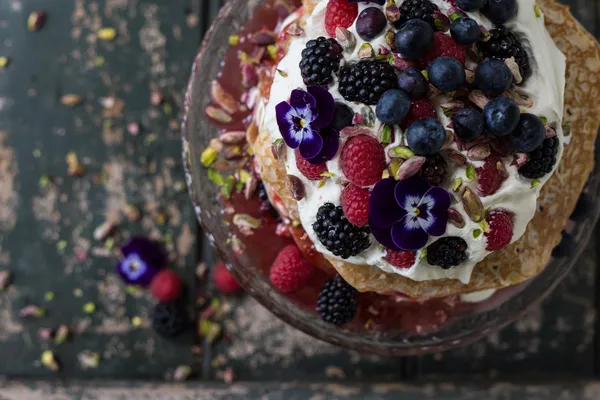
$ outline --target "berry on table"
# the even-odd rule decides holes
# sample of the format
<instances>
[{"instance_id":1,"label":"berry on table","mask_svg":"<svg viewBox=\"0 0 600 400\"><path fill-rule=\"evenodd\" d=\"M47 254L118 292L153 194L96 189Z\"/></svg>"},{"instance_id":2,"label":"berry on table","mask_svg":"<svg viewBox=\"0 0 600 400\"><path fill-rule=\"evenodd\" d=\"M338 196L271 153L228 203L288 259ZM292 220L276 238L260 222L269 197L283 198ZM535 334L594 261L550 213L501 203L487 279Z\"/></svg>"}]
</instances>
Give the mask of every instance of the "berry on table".
<instances>
[{"instance_id":1,"label":"berry on table","mask_svg":"<svg viewBox=\"0 0 600 400\"><path fill-rule=\"evenodd\" d=\"M486 1L487 0L455 0L456 4L457 7L464 11L477 11L481 9L484 5Z\"/></svg>"},{"instance_id":2,"label":"berry on table","mask_svg":"<svg viewBox=\"0 0 600 400\"><path fill-rule=\"evenodd\" d=\"M401 124L402 129L406 129L408 127L414 122L421 119L429 118L436 119L437 115L434 106L430 100L426 99L417 99L412 102L408 113L404 119Z\"/></svg>"},{"instance_id":3,"label":"berry on table","mask_svg":"<svg viewBox=\"0 0 600 400\"><path fill-rule=\"evenodd\" d=\"M444 237L439 239L427 247L427 260L430 265L438 266L444 269L450 269L451 267L460 265L466 260L468 245L461 237Z\"/></svg>"},{"instance_id":4,"label":"berry on table","mask_svg":"<svg viewBox=\"0 0 600 400\"><path fill-rule=\"evenodd\" d=\"M369 105L375 105L386 90L397 88L397 76L393 67L388 62L368 61L361 61L357 63L340 69L339 92L347 101L354 102L358 102Z\"/></svg>"},{"instance_id":5,"label":"berry on table","mask_svg":"<svg viewBox=\"0 0 600 400\"><path fill-rule=\"evenodd\" d=\"M442 32L435 32L432 45L429 51L421 58L420 63L423 68L425 68L435 60L440 57L444 56L452 58L464 65L466 61L466 51L465 47L459 44L450 36Z\"/></svg>"},{"instance_id":6,"label":"berry on table","mask_svg":"<svg viewBox=\"0 0 600 400\"><path fill-rule=\"evenodd\" d=\"M269 277L272 284L282 293L287 293L299 290L305 286L310 280L313 274L314 270L311 264L302 257L298 248L294 245L288 245L281 250L272 265L270 270Z\"/></svg>"},{"instance_id":7,"label":"berry on table","mask_svg":"<svg viewBox=\"0 0 600 400\"><path fill-rule=\"evenodd\" d=\"M333 120L329 127L339 132L345 127L353 125L354 111L349 107L343 103L339 102L336 102Z\"/></svg>"},{"instance_id":8,"label":"berry on table","mask_svg":"<svg viewBox=\"0 0 600 400\"><path fill-rule=\"evenodd\" d=\"M389 124L399 124L405 117L409 111L411 104L410 98L408 96L404 91L397 89L390 89L383 94L377 103L376 112L376 116L381 122Z\"/></svg>"},{"instance_id":9,"label":"berry on table","mask_svg":"<svg viewBox=\"0 0 600 400\"><path fill-rule=\"evenodd\" d=\"M327 86L333 82L333 74L337 72L339 68L342 57L343 49L336 40L331 38L319 37L319 38L308 41L301 54L301 60L299 65L304 83L309 86Z\"/></svg>"},{"instance_id":10,"label":"berry on table","mask_svg":"<svg viewBox=\"0 0 600 400\"><path fill-rule=\"evenodd\" d=\"M217 289L221 292L227 294L231 294L240 291L241 287L234 277L231 274L224 263L220 263L215 266L213 273L213 281Z\"/></svg>"},{"instance_id":11,"label":"berry on table","mask_svg":"<svg viewBox=\"0 0 600 400\"><path fill-rule=\"evenodd\" d=\"M501 158L494 156L489 156L485 161L484 165L476 169L477 177L477 191L483 196L487 196L495 194L507 177L502 172L498 163L502 163ZM501 169L504 165L500 165Z\"/></svg>"},{"instance_id":12,"label":"berry on table","mask_svg":"<svg viewBox=\"0 0 600 400\"><path fill-rule=\"evenodd\" d=\"M514 215L511 213L504 210L492 210L487 213L486 220L489 226L489 231L484 234L487 240L486 250L491 251L499 251L506 247L511 242L513 234L513 223Z\"/></svg>"},{"instance_id":13,"label":"berry on table","mask_svg":"<svg viewBox=\"0 0 600 400\"><path fill-rule=\"evenodd\" d=\"M448 171L448 165L444 157L439 154L435 154L427 157L424 163L421 168L421 176L427 180L431 185L436 186L441 186L445 179L447 175Z\"/></svg>"},{"instance_id":14,"label":"berry on table","mask_svg":"<svg viewBox=\"0 0 600 400\"><path fill-rule=\"evenodd\" d=\"M528 161L519 169L519 173L523 176L530 179L537 179L541 178L552 171L557 160L556 156L558 152L559 142L558 138L555 136L553 137L544 139L542 145L528 154Z\"/></svg>"},{"instance_id":15,"label":"berry on table","mask_svg":"<svg viewBox=\"0 0 600 400\"><path fill-rule=\"evenodd\" d=\"M371 244L369 239L370 229L367 227L359 227L354 225L349 222L344 214L341 206L335 206L331 203L326 203L318 209L315 223L313 223L312 227L321 243L332 253L336 256L345 259L359 254L369 248Z\"/></svg>"},{"instance_id":16,"label":"berry on table","mask_svg":"<svg viewBox=\"0 0 600 400\"><path fill-rule=\"evenodd\" d=\"M412 99L416 99L426 97L429 92L429 84L427 80L421 71L413 67L410 67L401 73L398 78L398 84L399 88L408 94Z\"/></svg>"},{"instance_id":17,"label":"berry on table","mask_svg":"<svg viewBox=\"0 0 600 400\"><path fill-rule=\"evenodd\" d=\"M492 22L496 25L501 25L505 23L511 19L516 15L517 11L517 0L487 0L483 6L480 11L485 16Z\"/></svg>"},{"instance_id":18,"label":"berry on table","mask_svg":"<svg viewBox=\"0 0 600 400\"><path fill-rule=\"evenodd\" d=\"M445 92L451 92L455 91L465 84L466 78L466 74L464 69L460 62L450 57L444 56L438 58L430 64L427 70L430 82L439 89Z\"/></svg>"},{"instance_id":19,"label":"berry on table","mask_svg":"<svg viewBox=\"0 0 600 400\"><path fill-rule=\"evenodd\" d=\"M328 171L326 163L318 164L312 164L301 156L298 149L296 149L295 152L296 165L298 169L306 178L310 180L317 181L323 179L322 174Z\"/></svg>"},{"instance_id":20,"label":"berry on table","mask_svg":"<svg viewBox=\"0 0 600 400\"><path fill-rule=\"evenodd\" d=\"M370 194L368 189L361 188L352 184L350 184L344 188L341 195L341 203L343 211L347 219L354 225L361 227L367 225L369 212L369 202Z\"/></svg>"},{"instance_id":21,"label":"berry on table","mask_svg":"<svg viewBox=\"0 0 600 400\"><path fill-rule=\"evenodd\" d=\"M452 118L453 126L455 135L459 138L466 141L473 140L483 135L484 125L484 119L482 113L475 108L462 108L455 112Z\"/></svg>"},{"instance_id":22,"label":"berry on table","mask_svg":"<svg viewBox=\"0 0 600 400\"><path fill-rule=\"evenodd\" d=\"M408 129L406 133L408 146L416 153L414 154L425 156L432 155L440 151L446 139L446 131L441 123L431 118L416 120Z\"/></svg>"},{"instance_id":23,"label":"berry on table","mask_svg":"<svg viewBox=\"0 0 600 400\"><path fill-rule=\"evenodd\" d=\"M387 25L387 21L386 17L381 9L376 7L368 7L359 14L356 23L356 32L364 41L371 41L381 34Z\"/></svg>"},{"instance_id":24,"label":"berry on table","mask_svg":"<svg viewBox=\"0 0 600 400\"><path fill-rule=\"evenodd\" d=\"M412 60L417 60L429 51L433 44L434 35L434 31L430 25L422 20L418 19L412 19L403 25L396 34L395 39L396 46L398 51L404 58Z\"/></svg>"},{"instance_id":25,"label":"berry on table","mask_svg":"<svg viewBox=\"0 0 600 400\"><path fill-rule=\"evenodd\" d=\"M395 23L396 28L400 28L410 20L418 19L424 21L430 25L432 29L435 29L435 20L433 14L439 8L429 0L405 0L400 7L400 18Z\"/></svg>"},{"instance_id":26,"label":"berry on table","mask_svg":"<svg viewBox=\"0 0 600 400\"><path fill-rule=\"evenodd\" d=\"M545 138L545 126L542 120L535 115L527 113L522 113L520 117L518 124L508 137L511 145L518 152L532 152L541 145Z\"/></svg>"},{"instance_id":27,"label":"berry on table","mask_svg":"<svg viewBox=\"0 0 600 400\"><path fill-rule=\"evenodd\" d=\"M332 37L336 36L335 32L337 27L344 28L349 28L354 22L358 14L358 6L356 3L352 3L347 0L330 0L327 5L325 17L325 25L327 33Z\"/></svg>"},{"instance_id":28,"label":"berry on table","mask_svg":"<svg viewBox=\"0 0 600 400\"><path fill-rule=\"evenodd\" d=\"M320 315L323 321L339 326L343 325L351 321L355 316L357 312L359 301L359 294L357 290L346 282L340 275L335 276L337 277L327 280L319 294L316 308Z\"/></svg>"},{"instance_id":29,"label":"berry on table","mask_svg":"<svg viewBox=\"0 0 600 400\"><path fill-rule=\"evenodd\" d=\"M484 57L489 57L504 60L513 57L519 66L521 76L525 79L531 74L531 67L529 63L529 56L521 43L514 33L504 26L500 26L489 31L489 40L478 42L477 47Z\"/></svg>"},{"instance_id":30,"label":"berry on table","mask_svg":"<svg viewBox=\"0 0 600 400\"><path fill-rule=\"evenodd\" d=\"M462 45L470 45L478 41L481 35L481 30L477 22L471 18L466 17L462 17L453 21L450 28L450 32L453 39L458 43Z\"/></svg>"},{"instance_id":31,"label":"berry on table","mask_svg":"<svg viewBox=\"0 0 600 400\"><path fill-rule=\"evenodd\" d=\"M359 135L350 138L343 147L340 158L341 169L349 181L357 186L364 187L373 185L379 181L386 166L385 154L383 149L378 140L370 136L363 135Z\"/></svg>"},{"instance_id":32,"label":"berry on table","mask_svg":"<svg viewBox=\"0 0 600 400\"><path fill-rule=\"evenodd\" d=\"M407 269L411 267L415 264L416 258L416 252L408 251L392 251L388 249L386 255L384 259L389 263L394 266L403 269Z\"/></svg>"},{"instance_id":33,"label":"berry on table","mask_svg":"<svg viewBox=\"0 0 600 400\"><path fill-rule=\"evenodd\" d=\"M517 104L511 99L504 97L498 97L493 99L484 106L483 113L486 130L498 136L505 136L511 133L516 127L520 118L520 110Z\"/></svg>"},{"instance_id":34,"label":"berry on table","mask_svg":"<svg viewBox=\"0 0 600 400\"><path fill-rule=\"evenodd\" d=\"M172 338L184 332L188 328L189 322L189 318L183 304L169 302L171 303L159 303L155 305L151 315L151 324L156 333L167 338Z\"/></svg>"},{"instance_id":35,"label":"berry on table","mask_svg":"<svg viewBox=\"0 0 600 400\"><path fill-rule=\"evenodd\" d=\"M475 71L475 82L478 88L488 97L496 97L507 91L511 86L513 79L513 75L509 67L501 60L490 58L485 58L477 67Z\"/></svg>"},{"instance_id":36,"label":"berry on table","mask_svg":"<svg viewBox=\"0 0 600 400\"><path fill-rule=\"evenodd\" d=\"M161 302L168 302L177 300L180 296L183 288L183 284L179 274L172 270L164 269L155 276L151 282L150 287L150 292L155 298Z\"/></svg>"}]
</instances>

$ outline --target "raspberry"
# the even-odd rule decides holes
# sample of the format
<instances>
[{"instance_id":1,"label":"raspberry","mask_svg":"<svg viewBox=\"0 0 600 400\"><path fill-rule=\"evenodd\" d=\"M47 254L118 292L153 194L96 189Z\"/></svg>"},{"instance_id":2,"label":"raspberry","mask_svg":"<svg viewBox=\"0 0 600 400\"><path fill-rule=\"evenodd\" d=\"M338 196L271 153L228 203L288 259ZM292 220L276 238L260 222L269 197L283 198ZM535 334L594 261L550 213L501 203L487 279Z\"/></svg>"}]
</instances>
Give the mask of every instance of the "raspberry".
<instances>
[{"instance_id":1,"label":"raspberry","mask_svg":"<svg viewBox=\"0 0 600 400\"><path fill-rule=\"evenodd\" d=\"M429 100L425 99L418 99L412 101L411 106L408 113L404 119L401 125L402 129L408 128L411 124L417 120L426 118L430 118L437 119L436 111L433 105Z\"/></svg>"},{"instance_id":2,"label":"raspberry","mask_svg":"<svg viewBox=\"0 0 600 400\"><path fill-rule=\"evenodd\" d=\"M370 192L367 190L351 184L346 186L342 192L341 199L342 208L345 215L349 222L357 226L365 226L368 222Z\"/></svg>"},{"instance_id":3,"label":"raspberry","mask_svg":"<svg viewBox=\"0 0 600 400\"><path fill-rule=\"evenodd\" d=\"M349 3L348 0L331 0L327 5L325 19L325 25L327 33L332 37L335 37L335 31L337 27L348 28L351 26L358 15L358 3Z\"/></svg>"},{"instance_id":4,"label":"raspberry","mask_svg":"<svg viewBox=\"0 0 600 400\"><path fill-rule=\"evenodd\" d=\"M313 275L313 267L302 257L298 248L293 245L288 245L280 251L271 268L269 276L272 283L281 293L288 293L298 290L305 286Z\"/></svg>"},{"instance_id":5,"label":"raspberry","mask_svg":"<svg viewBox=\"0 0 600 400\"><path fill-rule=\"evenodd\" d=\"M501 250L511 242L513 234L513 215L507 211L501 210L492 210L486 215L486 220L490 228L489 232L485 233L485 237L487 238L487 243L486 250L491 251L497 251Z\"/></svg>"},{"instance_id":6,"label":"raspberry","mask_svg":"<svg viewBox=\"0 0 600 400\"><path fill-rule=\"evenodd\" d=\"M347 179L352 183L358 186L364 187L373 185L379 181L386 166L386 161L383 148L375 138L364 135L360 135L352 137L348 140L342 150L341 157L341 167Z\"/></svg>"},{"instance_id":7,"label":"raspberry","mask_svg":"<svg viewBox=\"0 0 600 400\"><path fill-rule=\"evenodd\" d=\"M325 163L319 164L312 164L301 156L299 150L295 150L296 165L300 172L308 179L317 181L323 179L321 174L328 171L327 165Z\"/></svg>"},{"instance_id":8,"label":"raspberry","mask_svg":"<svg viewBox=\"0 0 600 400\"><path fill-rule=\"evenodd\" d=\"M491 156L486 159L484 166L476 169L478 182L477 189L482 196L488 196L493 194L497 191L504 181L506 177L498 167L498 163L503 163L498 157ZM501 166L502 170L503 166Z\"/></svg>"},{"instance_id":9,"label":"raspberry","mask_svg":"<svg viewBox=\"0 0 600 400\"><path fill-rule=\"evenodd\" d=\"M385 260L392 265L399 268L406 269L410 268L415 263L416 259L416 252L406 251L400 251L396 252L388 250L386 255Z\"/></svg>"},{"instance_id":10,"label":"raspberry","mask_svg":"<svg viewBox=\"0 0 600 400\"><path fill-rule=\"evenodd\" d=\"M231 274L223 263L216 264L213 274L213 280L216 287L220 292L227 294L235 293L241 288L239 284Z\"/></svg>"},{"instance_id":11,"label":"raspberry","mask_svg":"<svg viewBox=\"0 0 600 400\"><path fill-rule=\"evenodd\" d=\"M155 298L161 302L170 302L178 299L181 294L183 286L181 278L175 271L166 269L159 272L152 280L150 286L150 291Z\"/></svg>"},{"instance_id":12,"label":"raspberry","mask_svg":"<svg viewBox=\"0 0 600 400\"><path fill-rule=\"evenodd\" d=\"M466 59L466 51L464 46L462 46L453 40L451 36L447 35L442 32L435 32L434 37L433 44L429 51L424 55L421 61L423 69L436 59L443 56L451 57L459 61L464 66Z\"/></svg>"}]
</instances>

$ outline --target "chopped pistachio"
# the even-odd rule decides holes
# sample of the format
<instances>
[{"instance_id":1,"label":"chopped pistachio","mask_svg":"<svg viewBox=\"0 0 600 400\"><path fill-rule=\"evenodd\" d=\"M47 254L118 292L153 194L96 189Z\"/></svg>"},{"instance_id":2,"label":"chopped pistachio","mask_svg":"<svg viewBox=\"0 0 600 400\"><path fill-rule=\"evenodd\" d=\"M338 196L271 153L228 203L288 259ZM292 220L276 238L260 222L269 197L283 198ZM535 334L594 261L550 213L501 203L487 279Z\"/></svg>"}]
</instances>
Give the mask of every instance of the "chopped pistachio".
<instances>
[{"instance_id":1,"label":"chopped pistachio","mask_svg":"<svg viewBox=\"0 0 600 400\"><path fill-rule=\"evenodd\" d=\"M247 171L243 169L239 170L239 181L243 184L245 184L247 180L251 177L251 174Z\"/></svg>"},{"instance_id":2,"label":"chopped pistachio","mask_svg":"<svg viewBox=\"0 0 600 400\"><path fill-rule=\"evenodd\" d=\"M324 185L325 187L326 181L327 180L323 179L319 181L317 186L319 187L317 188L322 188Z\"/></svg>"},{"instance_id":3,"label":"chopped pistachio","mask_svg":"<svg viewBox=\"0 0 600 400\"><path fill-rule=\"evenodd\" d=\"M83 307L83 311L88 314L91 314L95 312L96 310L96 305L92 302L87 302Z\"/></svg>"},{"instance_id":4,"label":"chopped pistachio","mask_svg":"<svg viewBox=\"0 0 600 400\"><path fill-rule=\"evenodd\" d=\"M99 67L103 66L105 62L105 58L102 56L97 56L94 61L94 65L97 67Z\"/></svg>"},{"instance_id":5,"label":"chopped pistachio","mask_svg":"<svg viewBox=\"0 0 600 400\"><path fill-rule=\"evenodd\" d=\"M421 251L419 258L419 260L421 260L427 257L427 248L423 248Z\"/></svg>"},{"instance_id":6,"label":"chopped pistachio","mask_svg":"<svg viewBox=\"0 0 600 400\"><path fill-rule=\"evenodd\" d=\"M142 324L142 318L138 316L134 316L131 320L131 322L132 326L136 327L140 327Z\"/></svg>"},{"instance_id":7,"label":"chopped pistachio","mask_svg":"<svg viewBox=\"0 0 600 400\"><path fill-rule=\"evenodd\" d=\"M282 70L278 69L277 68L277 72L281 77L286 78L288 77L288 73Z\"/></svg>"},{"instance_id":8,"label":"chopped pistachio","mask_svg":"<svg viewBox=\"0 0 600 400\"><path fill-rule=\"evenodd\" d=\"M276 139L273 143L274 145L278 145L282 143L283 143L283 139L281 138Z\"/></svg>"},{"instance_id":9,"label":"chopped pistachio","mask_svg":"<svg viewBox=\"0 0 600 400\"><path fill-rule=\"evenodd\" d=\"M45 175L42 175L39 180L39 185L42 189L46 187L50 182L50 180L49 176Z\"/></svg>"},{"instance_id":10,"label":"chopped pistachio","mask_svg":"<svg viewBox=\"0 0 600 400\"><path fill-rule=\"evenodd\" d=\"M22 317L33 317L37 318L44 317L46 314L46 310L36 305L31 304L31 305L26 306L19 311L19 315Z\"/></svg>"},{"instance_id":11,"label":"chopped pistachio","mask_svg":"<svg viewBox=\"0 0 600 400\"><path fill-rule=\"evenodd\" d=\"M384 124L381 131L380 138L380 143L384 144L385 145L390 144L392 140L392 129L390 125Z\"/></svg>"},{"instance_id":12,"label":"chopped pistachio","mask_svg":"<svg viewBox=\"0 0 600 400\"><path fill-rule=\"evenodd\" d=\"M73 295L76 297L81 297L83 295L83 291L81 289L77 288L73 290Z\"/></svg>"},{"instance_id":13,"label":"chopped pistachio","mask_svg":"<svg viewBox=\"0 0 600 400\"><path fill-rule=\"evenodd\" d=\"M111 249L113 248L114 244L114 239L109 237L109 238L106 239L104 243L105 248L110 250Z\"/></svg>"},{"instance_id":14,"label":"chopped pistachio","mask_svg":"<svg viewBox=\"0 0 600 400\"><path fill-rule=\"evenodd\" d=\"M536 2L534 5L534 12L536 17L539 18L541 17L541 11L539 6Z\"/></svg>"},{"instance_id":15,"label":"chopped pistachio","mask_svg":"<svg viewBox=\"0 0 600 400\"><path fill-rule=\"evenodd\" d=\"M324 172L320 174L320 176L325 177L333 177L334 175L334 173L330 172Z\"/></svg>"},{"instance_id":16,"label":"chopped pistachio","mask_svg":"<svg viewBox=\"0 0 600 400\"><path fill-rule=\"evenodd\" d=\"M61 104L65 105L70 107L78 105L82 103L82 98L80 95L74 94L68 94L63 96L62 96L60 100Z\"/></svg>"},{"instance_id":17,"label":"chopped pistachio","mask_svg":"<svg viewBox=\"0 0 600 400\"><path fill-rule=\"evenodd\" d=\"M301 226L301 222L299 220L295 220L292 222L292 226L295 228L297 228Z\"/></svg>"},{"instance_id":18,"label":"chopped pistachio","mask_svg":"<svg viewBox=\"0 0 600 400\"><path fill-rule=\"evenodd\" d=\"M393 148L393 154L398 157L401 158L408 159L415 155L413 151L408 147L404 146L397 146Z\"/></svg>"},{"instance_id":19,"label":"chopped pistachio","mask_svg":"<svg viewBox=\"0 0 600 400\"><path fill-rule=\"evenodd\" d=\"M176 368L176 369L173 374L173 380L179 382L187 380L191 374L192 370L191 367L185 365L181 365Z\"/></svg>"},{"instance_id":20,"label":"chopped pistachio","mask_svg":"<svg viewBox=\"0 0 600 400\"><path fill-rule=\"evenodd\" d=\"M454 178L451 183L451 190L455 192L457 192L461 186L462 184L462 178L458 177L456 178Z\"/></svg>"},{"instance_id":21,"label":"chopped pistachio","mask_svg":"<svg viewBox=\"0 0 600 400\"><path fill-rule=\"evenodd\" d=\"M224 179L220 173L214 169L209 167L208 172L208 176L210 180L214 183L219 186L223 186L224 184Z\"/></svg>"},{"instance_id":22,"label":"chopped pistachio","mask_svg":"<svg viewBox=\"0 0 600 400\"><path fill-rule=\"evenodd\" d=\"M64 343L68 340L69 334L69 329L67 325L61 324L58 328L55 335L54 340L56 345L59 345Z\"/></svg>"},{"instance_id":23,"label":"chopped pistachio","mask_svg":"<svg viewBox=\"0 0 600 400\"><path fill-rule=\"evenodd\" d=\"M1 291L7 288L10 283L11 279L11 275L10 271L4 270L0 270L0 291Z\"/></svg>"},{"instance_id":24,"label":"chopped pistachio","mask_svg":"<svg viewBox=\"0 0 600 400\"><path fill-rule=\"evenodd\" d=\"M10 62L8 58L4 56L0 57L0 69L7 67L9 63Z\"/></svg>"},{"instance_id":25,"label":"chopped pistachio","mask_svg":"<svg viewBox=\"0 0 600 400\"><path fill-rule=\"evenodd\" d=\"M205 337L211 344L220 336L221 332L221 326L214 322L204 319L200 319L198 324L199 332L198 332L201 337Z\"/></svg>"},{"instance_id":26,"label":"chopped pistachio","mask_svg":"<svg viewBox=\"0 0 600 400\"><path fill-rule=\"evenodd\" d=\"M111 41L115 38L117 33L115 29L111 27L106 27L108 28L102 28L98 31L97 36L99 39L107 41Z\"/></svg>"},{"instance_id":27,"label":"chopped pistachio","mask_svg":"<svg viewBox=\"0 0 600 400\"><path fill-rule=\"evenodd\" d=\"M482 231L481 229L480 229L475 229L473 232L473 236L476 240L480 235L481 237Z\"/></svg>"},{"instance_id":28,"label":"chopped pistachio","mask_svg":"<svg viewBox=\"0 0 600 400\"><path fill-rule=\"evenodd\" d=\"M47 291L44 296L45 301L48 302L52 301L55 297L55 293L51 291Z\"/></svg>"},{"instance_id":29,"label":"chopped pistachio","mask_svg":"<svg viewBox=\"0 0 600 400\"><path fill-rule=\"evenodd\" d=\"M487 221L484 218L479 224L481 228L481 229L484 233L488 233L490 231L490 227Z\"/></svg>"},{"instance_id":30,"label":"chopped pistachio","mask_svg":"<svg viewBox=\"0 0 600 400\"><path fill-rule=\"evenodd\" d=\"M466 168L466 176L470 181L474 180L476 176L476 172L475 168L473 164L468 164Z\"/></svg>"},{"instance_id":31,"label":"chopped pistachio","mask_svg":"<svg viewBox=\"0 0 600 400\"><path fill-rule=\"evenodd\" d=\"M267 46L267 51L270 57L274 60L278 59L277 58L278 47L277 46L272 44Z\"/></svg>"},{"instance_id":32,"label":"chopped pistachio","mask_svg":"<svg viewBox=\"0 0 600 400\"><path fill-rule=\"evenodd\" d=\"M532 180L531 184L531 188L534 188L540 185L541 183L542 182L538 179L533 179L535 180Z\"/></svg>"},{"instance_id":33,"label":"chopped pistachio","mask_svg":"<svg viewBox=\"0 0 600 400\"><path fill-rule=\"evenodd\" d=\"M96 352L88 351L90 350L86 350L80 353L79 353L77 357L80 365L84 370L89 369L94 369L98 367L100 362L100 354Z\"/></svg>"},{"instance_id":34,"label":"chopped pistachio","mask_svg":"<svg viewBox=\"0 0 600 400\"><path fill-rule=\"evenodd\" d=\"M54 356L53 352L49 350L46 350L42 353L41 358L41 362L45 367L54 372L57 372L60 368L56 359Z\"/></svg>"},{"instance_id":35,"label":"chopped pistachio","mask_svg":"<svg viewBox=\"0 0 600 400\"><path fill-rule=\"evenodd\" d=\"M392 161L389 165L388 169L390 176L396 180L399 180L398 175L399 177L399 172L401 164L397 161Z\"/></svg>"},{"instance_id":36,"label":"chopped pistachio","mask_svg":"<svg viewBox=\"0 0 600 400\"><path fill-rule=\"evenodd\" d=\"M235 178L232 176L228 176L225 180L223 185L221 189L221 193L228 199L231 198L232 191L235 183Z\"/></svg>"},{"instance_id":37,"label":"chopped pistachio","mask_svg":"<svg viewBox=\"0 0 600 400\"><path fill-rule=\"evenodd\" d=\"M240 36L238 35L230 35L229 38L229 44L232 46L237 46L240 42Z\"/></svg>"},{"instance_id":38,"label":"chopped pistachio","mask_svg":"<svg viewBox=\"0 0 600 400\"><path fill-rule=\"evenodd\" d=\"M64 240L60 240L56 245L58 251L60 252L64 251L67 246L67 242Z\"/></svg>"}]
</instances>

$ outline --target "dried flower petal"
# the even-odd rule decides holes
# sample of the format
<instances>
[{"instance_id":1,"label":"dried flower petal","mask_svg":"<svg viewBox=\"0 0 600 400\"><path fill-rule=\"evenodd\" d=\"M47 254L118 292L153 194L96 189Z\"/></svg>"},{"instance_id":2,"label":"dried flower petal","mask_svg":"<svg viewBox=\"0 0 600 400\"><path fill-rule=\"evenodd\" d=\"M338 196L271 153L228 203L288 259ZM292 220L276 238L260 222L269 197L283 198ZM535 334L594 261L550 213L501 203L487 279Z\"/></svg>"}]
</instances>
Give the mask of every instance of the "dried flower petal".
<instances>
[{"instance_id":1,"label":"dried flower petal","mask_svg":"<svg viewBox=\"0 0 600 400\"><path fill-rule=\"evenodd\" d=\"M286 187L289 191L293 199L299 201L303 199L306 195L305 187L301 180L297 177L293 175L287 175L285 179L285 183Z\"/></svg>"},{"instance_id":2,"label":"dried flower petal","mask_svg":"<svg viewBox=\"0 0 600 400\"><path fill-rule=\"evenodd\" d=\"M462 203L465 211L472 221L478 223L484 219L485 215L485 210L481 201L480 197L470 189L466 188L463 194L462 199Z\"/></svg>"}]
</instances>

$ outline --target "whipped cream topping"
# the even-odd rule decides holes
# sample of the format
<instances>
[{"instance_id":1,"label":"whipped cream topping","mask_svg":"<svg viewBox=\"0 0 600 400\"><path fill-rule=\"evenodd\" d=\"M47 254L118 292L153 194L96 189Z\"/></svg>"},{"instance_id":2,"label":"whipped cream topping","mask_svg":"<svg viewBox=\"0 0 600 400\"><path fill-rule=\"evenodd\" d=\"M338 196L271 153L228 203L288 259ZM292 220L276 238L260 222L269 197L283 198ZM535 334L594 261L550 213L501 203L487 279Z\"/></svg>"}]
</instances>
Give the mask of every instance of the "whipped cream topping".
<instances>
[{"instance_id":1,"label":"whipped cream topping","mask_svg":"<svg viewBox=\"0 0 600 400\"><path fill-rule=\"evenodd\" d=\"M555 127L560 144L557 156L558 164L562 155L563 145L569 141L562 135L561 120L563 114L566 59L556 46L545 28L543 15L536 16L534 0L518 0L518 15L504 25L519 37L529 54L532 74L519 89L533 99L533 107L524 109L530 113L545 117L550 125ZM468 243L468 259L459 266L447 270L428 264L420 249L414 266L406 269L397 268L383 260L387 252L372 238L372 246L364 252L345 261L350 263L372 265L384 271L401 275L416 281L447 279L457 279L464 283L468 283L475 265L491 253L486 250L486 238L483 234L475 238L473 232L482 227L469 219L460 201L458 194L451 192L454 198L452 207L462 215L466 223L464 229L448 224L445 236L455 236L463 238ZM269 99L257 107L256 116L260 130L267 130L273 141L281 138L276 119L275 106L282 101L287 101L292 90L299 88L306 89L299 68L301 53L309 40L322 36L328 36L325 29L325 13L328 0L321 0L305 22L305 36L293 38L286 55L276 68L285 74L275 74ZM540 184L532 189L531 181L520 176L511 156L503 159L509 177L495 194L481 198L485 209L505 209L515 214L512 243L521 237L536 211L536 203L541 189L552 174L547 175L540 179ZM338 155L327 163L328 170L334 175L320 188L317 182L306 179L296 167L294 150L287 148L286 173L299 177L305 185L306 197L297 203L300 221L318 251L332 258L341 260L330 252L321 244L312 228L319 207L328 202L339 205L342 190L347 181L341 169ZM450 180L461 176L465 185L476 191L476 181L469 182L465 169L449 162L448 176ZM357 112L367 106L346 101L339 92L337 77L333 84L328 88L335 100L344 103ZM345 63L359 62L358 50L364 42L357 33L354 25L348 29L356 36L357 44L353 53L344 52ZM442 95L433 99L438 118L445 127L450 121L441 110L441 105L451 99ZM493 24L480 13L467 13L486 29L493 29ZM381 46L387 47L383 34L369 42L376 51ZM396 127L395 140L384 150L402 144L402 131ZM444 0L432 0L447 15L451 5ZM368 7L381 7L374 3L359 3L359 12ZM369 127L376 136L382 124L376 119L373 127ZM470 161L476 167L482 166L484 162ZM340 137L340 149L344 147L345 137ZM427 246L440 238L430 237ZM450 148L458 150L454 142Z\"/></svg>"}]
</instances>

